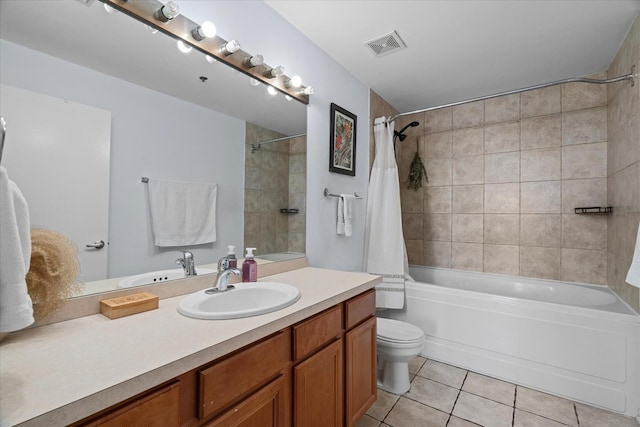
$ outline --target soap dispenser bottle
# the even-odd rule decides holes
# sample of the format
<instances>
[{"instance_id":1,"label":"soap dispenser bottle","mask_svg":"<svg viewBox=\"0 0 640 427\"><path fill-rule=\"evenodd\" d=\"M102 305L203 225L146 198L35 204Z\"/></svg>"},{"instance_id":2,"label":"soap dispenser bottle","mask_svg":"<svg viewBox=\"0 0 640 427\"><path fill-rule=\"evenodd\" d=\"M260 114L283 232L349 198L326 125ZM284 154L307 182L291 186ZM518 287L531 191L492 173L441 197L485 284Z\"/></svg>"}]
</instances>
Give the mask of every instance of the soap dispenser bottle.
<instances>
[{"instance_id":1,"label":"soap dispenser bottle","mask_svg":"<svg viewBox=\"0 0 640 427\"><path fill-rule=\"evenodd\" d=\"M255 261L253 251L257 248L246 248L246 252L245 259L242 266L242 282L257 282L257 262Z\"/></svg>"},{"instance_id":2,"label":"soap dispenser bottle","mask_svg":"<svg viewBox=\"0 0 640 427\"><path fill-rule=\"evenodd\" d=\"M227 257L228 263L228 267L231 268L237 268L237 259L235 253L235 246L229 244L228 249Z\"/></svg>"}]
</instances>

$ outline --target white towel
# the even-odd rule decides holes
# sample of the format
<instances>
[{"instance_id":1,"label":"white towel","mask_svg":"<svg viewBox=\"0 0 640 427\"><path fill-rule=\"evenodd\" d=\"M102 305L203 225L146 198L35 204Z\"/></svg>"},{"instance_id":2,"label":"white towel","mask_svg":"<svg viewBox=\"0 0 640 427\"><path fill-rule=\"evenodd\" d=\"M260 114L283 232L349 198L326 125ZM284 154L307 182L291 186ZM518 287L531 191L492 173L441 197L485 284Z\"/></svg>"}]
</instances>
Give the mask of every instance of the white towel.
<instances>
[{"instance_id":1,"label":"white towel","mask_svg":"<svg viewBox=\"0 0 640 427\"><path fill-rule=\"evenodd\" d=\"M217 184L166 181L150 179L148 184L150 213L155 245L161 247L193 245L216 242L216 210Z\"/></svg>"},{"instance_id":2,"label":"white towel","mask_svg":"<svg viewBox=\"0 0 640 427\"><path fill-rule=\"evenodd\" d=\"M27 204L20 190L8 177L6 169L0 166L0 323L0 332L10 332L25 328L34 322L33 314L32 301L28 293L25 278L29 268L31 253L30 226L28 208Z\"/></svg>"},{"instance_id":3,"label":"white towel","mask_svg":"<svg viewBox=\"0 0 640 427\"><path fill-rule=\"evenodd\" d=\"M337 234L340 235L344 235L345 233L345 229L344 206L344 199L341 195L338 199L337 218Z\"/></svg>"},{"instance_id":4,"label":"white towel","mask_svg":"<svg viewBox=\"0 0 640 427\"><path fill-rule=\"evenodd\" d=\"M632 262L627 274L626 278L626 282L636 287L640 288L640 224L639 226L633 258L632 257Z\"/></svg>"},{"instance_id":5,"label":"white towel","mask_svg":"<svg viewBox=\"0 0 640 427\"><path fill-rule=\"evenodd\" d=\"M381 284L376 285L376 308L383 308L400 309L404 307L405 297L405 279L402 277L387 277L383 276L383 280Z\"/></svg>"},{"instance_id":6,"label":"white towel","mask_svg":"<svg viewBox=\"0 0 640 427\"><path fill-rule=\"evenodd\" d=\"M344 230L344 235L347 237L352 236L353 232L352 224L353 212L353 201L355 198L355 196L350 194L341 194L340 199L343 203Z\"/></svg>"}]
</instances>

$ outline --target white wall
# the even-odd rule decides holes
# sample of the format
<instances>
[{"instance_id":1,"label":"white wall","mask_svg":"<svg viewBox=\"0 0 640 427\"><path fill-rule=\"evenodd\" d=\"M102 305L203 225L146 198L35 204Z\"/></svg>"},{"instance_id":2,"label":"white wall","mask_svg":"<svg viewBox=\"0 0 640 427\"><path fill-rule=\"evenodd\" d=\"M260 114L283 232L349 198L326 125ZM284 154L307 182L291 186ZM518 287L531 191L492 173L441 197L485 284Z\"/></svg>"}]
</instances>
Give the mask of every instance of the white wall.
<instances>
[{"instance_id":1,"label":"white wall","mask_svg":"<svg viewBox=\"0 0 640 427\"><path fill-rule=\"evenodd\" d=\"M262 1L181 1L180 6L183 14L195 22L210 20L215 21L220 37L228 39L237 38L246 52L263 54L267 63L273 65L284 64L286 75L300 74L304 84L313 86L315 90L308 107L307 122L307 254L311 266L361 271L364 241L366 198L355 202L353 236L348 238L336 234L337 198L324 198L322 193L324 186L334 193L356 193L366 197L368 185L368 156L369 136L368 125L369 103L369 89ZM329 173L330 105L332 101L357 116L356 177Z\"/></svg>"},{"instance_id":2,"label":"white wall","mask_svg":"<svg viewBox=\"0 0 640 427\"><path fill-rule=\"evenodd\" d=\"M112 114L109 230L110 240L109 263L109 277L115 277L159 269L177 268L173 261L181 255L175 248L158 250L153 246L146 201L146 186L140 182L141 176L160 179L218 183L217 226L217 243L191 248L197 263L212 263L226 253L226 245L231 244L241 247L243 235L243 170L245 125L243 121L204 108L8 42L0 39L0 82L9 85L109 110ZM235 165L229 162L230 157L238 159ZM11 143L10 122L7 143Z\"/></svg>"}]
</instances>

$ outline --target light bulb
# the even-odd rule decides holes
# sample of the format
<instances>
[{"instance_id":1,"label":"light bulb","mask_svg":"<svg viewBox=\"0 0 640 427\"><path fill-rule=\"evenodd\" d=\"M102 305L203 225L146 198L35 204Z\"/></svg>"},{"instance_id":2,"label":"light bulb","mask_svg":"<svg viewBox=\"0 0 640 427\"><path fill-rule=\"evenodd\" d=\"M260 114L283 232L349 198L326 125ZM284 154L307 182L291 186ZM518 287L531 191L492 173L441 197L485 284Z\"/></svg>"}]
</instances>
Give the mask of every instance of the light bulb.
<instances>
[{"instance_id":1,"label":"light bulb","mask_svg":"<svg viewBox=\"0 0 640 427\"><path fill-rule=\"evenodd\" d=\"M168 22L176 17L180 14L180 10L178 4L172 1L169 1L159 9L158 9L154 15L156 18L162 22Z\"/></svg>"},{"instance_id":2,"label":"light bulb","mask_svg":"<svg viewBox=\"0 0 640 427\"><path fill-rule=\"evenodd\" d=\"M285 84L288 88L298 88L302 85L302 81L300 76L296 75L294 75L294 76L287 80Z\"/></svg>"},{"instance_id":3,"label":"light bulb","mask_svg":"<svg viewBox=\"0 0 640 427\"><path fill-rule=\"evenodd\" d=\"M192 49L192 47L191 46L186 44L183 40L178 40L177 45L179 50L184 53L189 53Z\"/></svg>"},{"instance_id":4,"label":"light bulb","mask_svg":"<svg viewBox=\"0 0 640 427\"><path fill-rule=\"evenodd\" d=\"M210 21L206 21L192 31L192 35L195 40L200 41L206 38L211 38L215 36L217 31L215 25Z\"/></svg>"},{"instance_id":5,"label":"light bulb","mask_svg":"<svg viewBox=\"0 0 640 427\"><path fill-rule=\"evenodd\" d=\"M258 86L260 83L260 81L254 78L251 78L250 80L250 84L253 86Z\"/></svg>"},{"instance_id":6,"label":"light bulb","mask_svg":"<svg viewBox=\"0 0 640 427\"><path fill-rule=\"evenodd\" d=\"M265 76L269 78L274 78L280 76L284 73L284 67L282 66L278 66L272 68L265 72Z\"/></svg>"},{"instance_id":7,"label":"light bulb","mask_svg":"<svg viewBox=\"0 0 640 427\"><path fill-rule=\"evenodd\" d=\"M264 60L262 55L259 54L257 55L250 56L245 59L244 63L247 67L252 68L263 64Z\"/></svg>"},{"instance_id":8,"label":"light bulb","mask_svg":"<svg viewBox=\"0 0 640 427\"><path fill-rule=\"evenodd\" d=\"M208 61L206 62L213 63L217 62L217 58L216 60L213 56L209 55L205 55L205 59Z\"/></svg>"},{"instance_id":9,"label":"light bulb","mask_svg":"<svg viewBox=\"0 0 640 427\"><path fill-rule=\"evenodd\" d=\"M237 51L240 50L240 44L236 39L228 41L224 46L222 46L220 50L224 55L228 55L232 54Z\"/></svg>"},{"instance_id":10,"label":"light bulb","mask_svg":"<svg viewBox=\"0 0 640 427\"><path fill-rule=\"evenodd\" d=\"M275 95L277 94L277 90L272 86L268 86L267 90L270 95Z\"/></svg>"},{"instance_id":11,"label":"light bulb","mask_svg":"<svg viewBox=\"0 0 640 427\"><path fill-rule=\"evenodd\" d=\"M310 95L314 93L314 91L313 87L309 86L307 87L306 87L300 92L305 95Z\"/></svg>"}]
</instances>

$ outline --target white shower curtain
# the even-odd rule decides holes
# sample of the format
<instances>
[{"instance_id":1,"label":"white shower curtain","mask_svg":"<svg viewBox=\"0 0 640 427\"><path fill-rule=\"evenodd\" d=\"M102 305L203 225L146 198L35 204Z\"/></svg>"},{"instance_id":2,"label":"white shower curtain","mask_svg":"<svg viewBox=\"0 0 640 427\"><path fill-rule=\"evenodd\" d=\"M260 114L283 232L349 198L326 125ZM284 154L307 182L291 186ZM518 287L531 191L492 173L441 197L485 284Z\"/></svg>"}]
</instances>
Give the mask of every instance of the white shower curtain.
<instances>
[{"instance_id":1,"label":"white shower curtain","mask_svg":"<svg viewBox=\"0 0 640 427\"><path fill-rule=\"evenodd\" d=\"M393 143L394 123L386 124L386 117L375 119L374 125L375 147L375 157L371 173L369 186L366 219L364 259L364 270L370 273L383 276L383 281L376 289L376 306L382 308L402 308L404 304L404 281L408 274L408 264L402 229L402 220L398 171L394 153Z\"/></svg>"}]
</instances>

